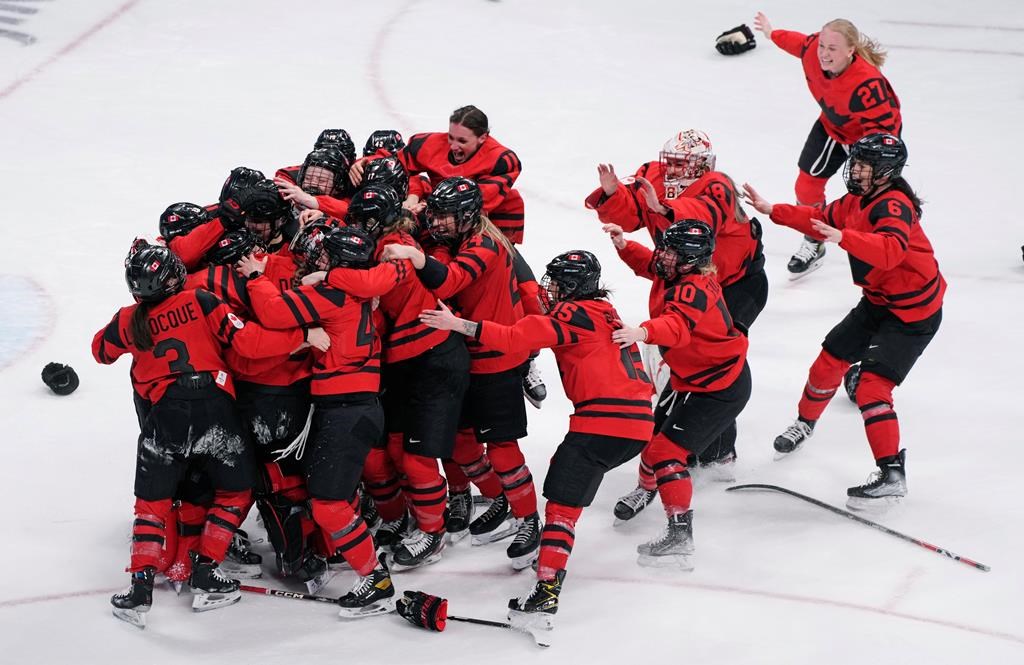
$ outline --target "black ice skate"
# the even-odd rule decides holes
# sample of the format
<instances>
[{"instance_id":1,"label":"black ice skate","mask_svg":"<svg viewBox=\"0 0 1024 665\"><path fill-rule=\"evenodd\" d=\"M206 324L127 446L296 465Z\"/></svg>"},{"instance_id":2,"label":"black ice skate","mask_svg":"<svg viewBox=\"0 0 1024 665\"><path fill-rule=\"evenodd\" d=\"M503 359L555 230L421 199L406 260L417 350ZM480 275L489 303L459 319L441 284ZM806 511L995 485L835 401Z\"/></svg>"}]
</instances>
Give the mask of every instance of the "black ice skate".
<instances>
[{"instance_id":1,"label":"black ice skate","mask_svg":"<svg viewBox=\"0 0 1024 665\"><path fill-rule=\"evenodd\" d=\"M435 563L440 560L442 552L445 546L445 532L429 533L417 529L408 537L402 540L400 544L394 549L393 561L396 571L410 569Z\"/></svg>"},{"instance_id":2,"label":"black ice skate","mask_svg":"<svg viewBox=\"0 0 1024 665\"><path fill-rule=\"evenodd\" d=\"M472 536L472 544L476 546L483 545L509 537L517 531L515 524L511 520L511 515L509 503L505 495L501 494L493 500L487 510L471 522L469 529Z\"/></svg>"},{"instance_id":3,"label":"black ice skate","mask_svg":"<svg viewBox=\"0 0 1024 665\"><path fill-rule=\"evenodd\" d=\"M336 570L350 568L341 553L327 559L308 550L301 565L295 574L304 584L309 594L316 595L336 574Z\"/></svg>"},{"instance_id":4,"label":"black ice skate","mask_svg":"<svg viewBox=\"0 0 1024 665\"><path fill-rule=\"evenodd\" d=\"M382 549L388 552L392 552L398 545L404 537L409 527L409 514L406 510L399 519L387 521L384 521L378 529L374 537L374 541L378 548Z\"/></svg>"},{"instance_id":5,"label":"black ice skate","mask_svg":"<svg viewBox=\"0 0 1024 665\"><path fill-rule=\"evenodd\" d=\"M694 549L692 530L692 510L681 514L675 515L669 518L665 529L656 538L637 546L638 558L638 564L645 567L676 567L684 571L690 571L694 568L692 560Z\"/></svg>"},{"instance_id":6,"label":"black ice skate","mask_svg":"<svg viewBox=\"0 0 1024 665\"><path fill-rule=\"evenodd\" d=\"M794 423L789 426L786 430L775 439L774 446L776 452L775 459L778 460L795 451L808 439L812 436L814 427L814 422L808 422L798 418Z\"/></svg>"},{"instance_id":7,"label":"black ice skate","mask_svg":"<svg viewBox=\"0 0 1024 665\"><path fill-rule=\"evenodd\" d=\"M110 602L113 607L113 615L118 618L142 629L146 628L146 614L151 610L155 571L153 567L148 567L143 570L132 574L130 587L123 592L113 595Z\"/></svg>"},{"instance_id":8,"label":"black ice skate","mask_svg":"<svg viewBox=\"0 0 1024 665\"><path fill-rule=\"evenodd\" d=\"M513 569L519 571L531 566L538 557L541 539L542 527L538 513L534 513L523 518L516 520L516 536L507 549L507 555L511 560Z\"/></svg>"},{"instance_id":9,"label":"black ice skate","mask_svg":"<svg viewBox=\"0 0 1024 665\"><path fill-rule=\"evenodd\" d=\"M638 485L636 488L626 495L620 497L614 507L614 514L616 519L613 525L617 526L633 518L652 502L657 493L656 490L647 490Z\"/></svg>"},{"instance_id":10,"label":"black ice skate","mask_svg":"<svg viewBox=\"0 0 1024 665\"><path fill-rule=\"evenodd\" d=\"M260 578L262 574L262 557L258 554L252 552L250 548L251 544L246 532L242 530L236 530L225 556L224 560L220 565L221 571L227 576L235 580Z\"/></svg>"},{"instance_id":11,"label":"black ice skate","mask_svg":"<svg viewBox=\"0 0 1024 665\"><path fill-rule=\"evenodd\" d=\"M865 484L847 489L848 496L847 507L852 510L881 510L900 503L907 493L905 470L905 448L896 455L877 460L878 469L873 472Z\"/></svg>"},{"instance_id":12,"label":"black ice skate","mask_svg":"<svg viewBox=\"0 0 1024 665\"><path fill-rule=\"evenodd\" d=\"M468 488L463 491L449 493L447 507L445 526L450 544L455 544L469 535L469 527L473 517L474 504L471 492Z\"/></svg>"},{"instance_id":13,"label":"black ice skate","mask_svg":"<svg viewBox=\"0 0 1024 665\"><path fill-rule=\"evenodd\" d=\"M554 616L558 609L558 600L565 574L565 570L557 571L555 578L551 580L538 580L530 592L519 598L510 599L508 603L509 610L507 616L512 629L530 633L540 646L551 646L551 635L554 625Z\"/></svg>"},{"instance_id":14,"label":"black ice skate","mask_svg":"<svg viewBox=\"0 0 1024 665\"><path fill-rule=\"evenodd\" d=\"M377 567L365 577L360 577L349 593L339 598L338 603L341 607L338 615L343 618L361 618L394 611L395 607L394 601L395 591L388 568L385 562L385 556L382 552L379 558Z\"/></svg>"},{"instance_id":15,"label":"black ice skate","mask_svg":"<svg viewBox=\"0 0 1024 665\"><path fill-rule=\"evenodd\" d=\"M236 603L241 599L238 582L224 576L215 561L196 552L189 552L192 559L192 572L189 582L191 590L194 595L192 606L194 611L199 612L215 609Z\"/></svg>"},{"instance_id":16,"label":"black ice skate","mask_svg":"<svg viewBox=\"0 0 1024 665\"><path fill-rule=\"evenodd\" d=\"M546 399L547 394L546 387L535 363L535 359L531 358L529 362L528 369L523 379L523 388L524 394L528 401L536 408L541 408L541 402Z\"/></svg>"},{"instance_id":17,"label":"black ice skate","mask_svg":"<svg viewBox=\"0 0 1024 665\"><path fill-rule=\"evenodd\" d=\"M805 237L800 246L791 258L787 265L790 280L795 280L805 276L819 268L822 262L826 251L825 244Z\"/></svg>"}]
</instances>

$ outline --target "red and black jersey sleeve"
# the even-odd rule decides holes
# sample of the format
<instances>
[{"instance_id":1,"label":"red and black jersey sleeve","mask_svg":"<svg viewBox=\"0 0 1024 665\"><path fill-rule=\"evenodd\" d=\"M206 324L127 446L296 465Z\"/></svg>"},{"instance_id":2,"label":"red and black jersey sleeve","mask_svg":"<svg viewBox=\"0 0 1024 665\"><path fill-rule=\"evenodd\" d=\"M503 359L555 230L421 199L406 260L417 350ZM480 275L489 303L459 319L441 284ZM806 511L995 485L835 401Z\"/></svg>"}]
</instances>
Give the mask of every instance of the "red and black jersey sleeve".
<instances>
[{"instance_id":1,"label":"red and black jersey sleeve","mask_svg":"<svg viewBox=\"0 0 1024 665\"><path fill-rule=\"evenodd\" d=\"M423 269L417 271L424 285L442 299L450 298L465 289L468 285L481 278L498 260L498 242L483 233L472 238L461 246L459 251L447 265L429 256Z\"/></svg>"},{"instance_id":2,"label":"red and black jersey sleeve","mask_svg":"<svg viewBox=\"0 0 1024 665\"><path fill-rule=\"evenodd\" d=\"M895 191L890 194L883 194L869 204L866 211L871 231L859 231L847 228L839 245L853 257L881 270L891 270L904 261L909 248L911 228L916 222L916 214L908 202Z\"/></svg>"},{"instance_id":3,"label":"red and black jersey sleeve","mask_svg":"<svg viewBox=\"0 0 1024 665\"><path fill-rule=\"evenodd\" d=\"M211 265L187 275L185 289L203 289L210 292L226 303L234 312L247 316L251 315L251 301L246 286L247 279L243 277L230 267L219 265Z\"/></svg>"},{"instance_id":4,"label":"red and black jersey sleeve","mask_svg":"<svg viewBox=\"0 0 1024 665\"><path fill-rule=\"evenodd\" d=\"M217 242L226 231L218 216L210 221L197 227L185 235L176 236L168 243L168 247L181 259L188 271L192 271L201 264L203 257Z\"/></svg>"},{"instance_id":5,"label":"red and black jersey sleeve","mask_svg":"<svg viewBox=\"0 0 1024 665\"><path fill-rule=\"evenodd\" d=\"M302 167L301 165L295 165L293 166L283 167L278 169L275 173L273 180L281 179L294 184L298 184L298 175Z\"/></svg>"},{"instance_id":6,"label":"red and black jersey sleeve","mask_svg":"<svg viewBox=\"0 0 1024 665\"><path fill-rule=\"evenodd\" d=\"M652 280L656 279L656 275L651 271L651 264L653 257L653 253L651 249L634 241L627 241L626 245L623 249L617 250L619 256L633 271L638 276Z\"/></svg>"},{"instance_id":7,"label":"red and black jersey sleeve","mask_svg":"<svg viewBox=\"0 0 1024 665\"><path fill-rule=\"evenodd\" d=\"M123 339L120 332L124 309L118 311L107 325L94 335L92 343L92 351L94 359L101 364L113 364L120 356L130 352L127 340ZM124 308L130 310L134 308Z\"/></svg>"},{"instance_id":8,"label":"red and black jersey sleeve","mask_svg":"<svg viewBox=\"0 0 1024 665\"><path fill-rule=\"evenodd\" d=\"M388 261L368 269L342 268L334 268L328 271L326 281L330 286L360 298L369 298L383 296L405 280L412 270L411 262L407 260Z\"/></svg>"},{"instance_id":9,"label":"red and black jersey sleeve","mask_svg":"<svg viewBox=\"0 0 1024 665\"><path fill-rule=\"evenodd\" d=\"M329 304L338 299L338 307L344 303L344 293L333 289L323 284L279 291L266 277L261 276L248 281L248 287L254 312L261 322L268 327L276 329L285 329L308 326L320 323L329 312L322 312L314 302L320 298L311 298L311 294L320 294ZM321 301L320 308L325 304Z\"/></svg>"},{"instance_id":10,"label":"red and black jersey sleeve","mask_svg":"<svg viewBox=\"0 0 1024 665\"><path fill-rule=\"evenodd\" d=\"M522 165L516 153L509 149L498 146L499 149L492 149L488 152L497 153L492 156L493 162L488 170L475 178L483 196L483 211L488 214L498 207L512 191L514 183L521 173ZM480 149L484 150L487 146L487 142ZM493 141L489 136L487 141Z\"/></svg>"},{"instance_id":11,"label":"red and black jersey sleeve","mask_svg":"<svg viewBox=\"0 0 1024 665\"><path fill-rule=\"evenodd\" d=\"M216 338L226 345L230 345L240 354L253 359L266 358L289 354L302 344L304 340L303 332L297 330L279 331L267 330L255 323L247 323L239 317L222 301L212 294L204 290L198 290L194 292L210 330Z\"/></svg>"},{"instance_id":12,"label":"red and black jersey sleeve","mask_svg":"<svg viewBox=\"0 0 1024 665\"><path fill-rule=\"evenodd\" d=\"M771 40L779 47L788 53L798 58L802 58L808 49L816 41L817 33L809 35L794 31L782 30L773 30L770 36Z\"/></svg>"},{"instance_id":13,"label":"red and black jersey sleeve","mask_svg":"<svg viewBox=\"0 0 1024 665\"><path fill-rule=\"evenodd\" d=\"M634 176L621 181L613 195L607 196L601 187L594 190L585 200L586 207L597 211L599 219L602 223L613 223L622 227L625 232L633 232L646 227L653 235L659 230L664 230L672 222L667 218L651 210L645 200L642 187L637 178L643 178L649 181L654 187L659 200L665 200L664 174L660 162L647 162L639 167Z\"/></svg>"},{"instance_id":14,"label":"red and black jersey sleeve","mask_svg":"<svg viewBox=\"0 0 1024 665\"><path fill-rule=\"evenodd\" d=\"M341 221L345 220L351 201L351 197L341 198L341 199L323 195L314 197L318 204L318 209L322 211L327 216L335 219Z\"/></svg>"}]
</instances>

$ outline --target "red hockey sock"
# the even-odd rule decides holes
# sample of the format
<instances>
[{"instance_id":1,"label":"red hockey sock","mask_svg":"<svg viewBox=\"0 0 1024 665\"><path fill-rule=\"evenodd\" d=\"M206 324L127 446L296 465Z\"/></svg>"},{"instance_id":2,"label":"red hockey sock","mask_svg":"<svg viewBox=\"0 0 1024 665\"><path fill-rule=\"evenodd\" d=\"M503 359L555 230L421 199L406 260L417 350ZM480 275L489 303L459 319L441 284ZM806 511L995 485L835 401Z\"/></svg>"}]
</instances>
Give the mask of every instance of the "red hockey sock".
<instances>
[{"instance_id":1,"label":"red hockey sock","mask_svg":"<svg viewBox=\"0 0 1024 665\"><path fill-rule=\"evenodd\" d=\"M651 448L651 443L649 443L641 454L638 472L638 485L646 490L651 491L657 489L657 484L652 467L652 462L649 456Z\"/></svg>"},{"instance_id":2,"label":"red hockey sock","mask_svg":"<svg viewBox=\"0 0 1024 665\"><path fill-rule=\"evenodd\" d=\"M329 540L328 547L331 553L340 553L353 569L361 576L367 575L376 567L377 563L375 543L364 521L354 512L348 501L323 500L313 498L311 502L313 518Z\"/></svg>"},{"instance_id":3,"label":"red hockey sock","mask_svg":"<svg viewBox=\"0 0 1024 665\"><path fill-rule=\"evenodd\" d=\"M164 571L167 578L173 582L182 582L188 580L191 574L191 560L188 552L199 550L199 541L201 536L206 515L206 507L183 501L177 506L177 524L178 536L176 553L173 561L168 568Z\"/></svg>"},{"instance_id":4,"label":"red hockey sock","mask_svg":"<svg viewBox=\"0 0 1024 665\"><path fill-rule=\"evenodd\" d=\"M214 497L213 504L207 512L203 531L199 544L199 553L219 563L224 559L234 533L245 519L248 509L252 505L251 490L235 492L216 490Z\"/></svg>"},{"instance_id":5,"label":"red hockey sock","mask_svg":"<svg viewBox=\"0 0 1024 665\"><path fill-rule=\"evenodd\" d=\"M444 513L447 503L447 483L439 474L437 459L406 453L405 464L408 483L407 491L414 514L421 530L430 533L440 533L444 528Z\"/></svg>"},{"instance_id":6,"label":"red hockey sock","mask_svg":"<svg viewBox=\"0 0 1024 665\"><path fill-rule=\"evenodd\" d=\"M685 463L689 451L676 444L663 434L657 433L643 453L643 459L649 463L653 471L658 491L666 513L669 517L686 512L690 507L692 496L692 482Z\"/></svg>"},{"instance_id":7,"label":"red hockey sock","mask_svg":"<svg viewBox=\"0 0 1024 665\"><path fill-rule=\"evenodd\" d=\"M460 430L457 435L453 458L460 466L464 473L481 492L485 497L493 499L502 494L503 490L501 482L491 465L490 461L484 451L483 445L477 441L472 431Z\"/></svg>"},{"instance_id":8,"label":"red hockey sock","mask_svg":"<svg viewBox=\"0 0 1024 665\"><path fill-rule=\"evenodd\" d=\"M159 568L166 540L166 531L172 508L172 499L149 501L136 498L135 503L130 565L127 572L138 572L147 567Z\"/></svg>"},{"instance_id":9,"label":"red hockey sock","mask_svg":"<svg viewBox=\"0 0 1024 665\"><path fill-rule=\"evenodd\" d=\"M441 461L450 492L455 493L462 492L470 489L470 481L461 468L453 459L445 459Z\"/></svg>"},{"instance_id":10,"label":"red hockey sock","mask_svg":"<svg viewBox=\"0 0 1024 665\"><path fill-rule=\"evenodd\" d=\"M811 366L806 384L798 406L798 413L801 419L812 422L818 420L841 384L844 374L850 366L849 362L839 359L822 349L819 355Z\"/></svg>"},{"instance_id":11,"label":"red hockey sock","mask_svg":"<svg viewBox=\"0 0 1024 665\"><path fill-rule=\"evenodd\" d=\"M372 448L365 461L362 478L366 492L374 501L382 519L386 521L393 521L399 519L404 513L406 506L405 499L401 490L400 479L385 448Z\"/></svg>"},{"instance_id":12,"label":"red hockey sock","mask_svg":"<svg viewBox=\"0 0 1024 665\"><path fill-rule=\"evenodd\" d=\"M900 441L898 417L893 408L892 390L895 386L894 381L865 370L862 374L856 391L857 403L861 411L869 444L876 460L898 454Z\"/></svg>"},{"instance_id":13,"label":"red hockey sock","mask_svg":"<svg viewBox=\"0 0 1024 665\"><path fill-rule=\"evenodd\" d=\"M815 206L822 207L826 200L825 192L826 188L827 178L815 177L801 170L798 175L795 185L795 189L796 199L800 205Z\"/></svg>"},{"instance_id":14,"label":"red hockey sock","mask_svg":"<svg viewBox=\"0 0 1024 665\"><path fill-rule=\"evenodd\" d=\"M400 477L405 474L404 467L404 433L388 433L388 438L386 448L387 454L397 473Z\"/></svg>"},{"instance_id":15,"label":"red hockey sock","mask_svg":"<svg viewBox=\"0 0 1024 665\"><path fill-rule=\"evenodd\" d=\"M543 530L538 562L537 579L546 581L553 579L558 571L565 570L575 541L575 526L584 508L567 506L549 500L545 509L545 524Z\"/></svg>"},{"instance_id":16,"label":"red hockey sock","mask_svg":"<svg viewBox=\"0 0 1024 665\"><path fill-rule=\"evenodd\" d=\"M505 494L509 502L512 514L517 518L522 518L537 512L537 497L532 475L525 463L525 459L516 441L487 443L487 455L499 477Z\"/></svg>"}]
</instances>

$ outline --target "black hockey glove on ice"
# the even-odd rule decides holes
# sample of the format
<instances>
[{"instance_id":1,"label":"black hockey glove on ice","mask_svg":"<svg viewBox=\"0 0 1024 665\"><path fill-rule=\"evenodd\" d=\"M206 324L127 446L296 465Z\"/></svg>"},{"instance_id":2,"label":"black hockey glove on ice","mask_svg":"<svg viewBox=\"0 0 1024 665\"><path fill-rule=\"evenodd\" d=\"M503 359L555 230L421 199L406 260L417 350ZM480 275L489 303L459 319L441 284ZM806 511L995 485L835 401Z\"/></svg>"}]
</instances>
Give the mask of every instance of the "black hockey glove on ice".
<instances>
[{"instance_id":1,"label":"black hockey glove on ice","mask_svg":"<svg viewBox=\"0 0 1024 665\"><path fill-rule=\"evenodd\" d=\"M79 385L79 379L75 371L69 366L51 362L44 367L41 374L43 382L57 395L65 396L74 392Z\"/></svg>"},{"instance_id":2,"label":"black hockey glove on ice","mask_svg":"<svg viewBox=\"0 0 1024 665\"><path fill-rule=\"evenodd\" d=\"M753 33L745 23L732 29L722 33L717 37L715 46L719 53L726 55L737 55L755 48L756 42Z\"/></svg>"},{"instance_id":3,"label":"black hockey glove on ice","mask_svg":"<svg viewBox=\"0 0 1024 665\"><path fill-rule=\"evenodd\" d=\"M414 625L438 632L445 630L447 617L447 600L424 592L406 590L400 599L396 600L396 609L398 614Z\"/></svg>"}]
</instances>

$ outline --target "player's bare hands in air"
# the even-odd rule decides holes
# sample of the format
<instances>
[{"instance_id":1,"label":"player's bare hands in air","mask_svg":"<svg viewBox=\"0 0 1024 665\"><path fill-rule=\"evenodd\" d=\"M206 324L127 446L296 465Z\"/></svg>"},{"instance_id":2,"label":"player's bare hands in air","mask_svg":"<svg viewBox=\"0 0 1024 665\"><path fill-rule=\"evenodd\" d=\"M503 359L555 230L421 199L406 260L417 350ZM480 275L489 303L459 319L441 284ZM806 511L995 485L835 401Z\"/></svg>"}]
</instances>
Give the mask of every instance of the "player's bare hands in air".
<instances>
[{"instance_id":1,"label":"player's bare hands in air","mask_svg":"<svg viewBox=\"0 0 1024 665\"><path fill-rule=\"evenodd\" d=\"M309 208L300 212L298 218L298 219L301 228L312 222L325 217L325 215L321 210Z\"/></svg>"},{"instance_id":2,"label":"player's bare hands in air","mask_svg":"<svg viewBox=\"0 0 1024 665\"><path fill-rule=\"evenodd\" d=\"M619 185L619 180L614 170L613 164L598 164L597 170L598 170L600 184L606 196L613 196Z\"/></svg>"},{"instance_id":3,"label":"player's bare hands in air","mask_svg":"<svg viewBox=\"0 0 1024 665\"><path fill-rule=\"evenodd\" d=\"M627 242L624 236L623 230L620 225L612 224L604 224L602 227L602 231L608 233L614 247L618 250L625 248Z\"/></svg>"},{"instance_id":4,"label":"player's bare hands in air","mask_svg":"<svg viewBox=\"0 0 1024 665\"><path fill-rule=\"evenodd\" d=\"M754 22L755 29L761 32L764 36L770 40L773 28L766 15L762 12L758 12L755 17Z\"/></svg>"},{"instance_id":5,"label":"player's bare hands in air","mask_svg":"<svg viewBox=\"0 0 1024 665\"><path fill-rule=\"evenodd\" d=\"M743 196L751 206L755 208L759 212L763 214L770 215L774 206L765 199L748 183L743 183Z\"/></svg>"},{"instance_id":6,"label":"player's bare hands in air","mask_svg":"<svg viewBox=\"0 0 1024 665\"><path fill-rule=\"evenodd\" d=\"M843 238L843 231L828 225L824 221L816 219L812 219L811 222L813 229L822 236L825 242L840 243Z\"/></svg>"},{"instance_id":7,"label":"player's bare hands in air","mask_svg":"<svg viewBox=\"0 0 1024 665\"><path fill-rule=\"evenodd\" d=\"M268 261L267 255L263 255L258 259L254 253L243 257L235 264L236 270L240 275L247 278L254 273L264 274L265 269Z\"/></svg>"},{"instance_id":8,"label":"player's bare hands in air","mask_svg":"<svg viewBox=\"0 0 1024 665\"><path fill-rule=\"evenodd\" d=\"M308 286L319 284L327 277L327 271L316 271L306 275L301 278L301 285Z\"/></svg>"},{"instance_id":9,"label":"player's bare hands in air","mask_svg":"<svg viewBox=\"0 0 1024 665\"><path fill-rule=\"evenodd\" d=\"M302 190L298 185L281 178L276 178L273 183L277 186L282 199L296 205L306 208L311 208L316 209L319 205L316 198Z\"/></svg>"},{"instance_id":10,"label":"player's bare hands in air","mask_svg":"<svg viewBox=\"0 0 1024 665\"><path fill-rule=\"evenodd\" d=\"M634 327L624 326L612 332L612 341L617 344L620 348L625 348L637 342L642 342L647 340L648 336L647 330L642 327Z\"/></svg>"},{"instance_id":11,"label":"player's bare hands in air","mask_svg":"<svg viewBox=\"0 0 1024 665\"><path fill-rule=\"evenodd\" d=\"M381 257L381 261L400 260L410 260L416 269L422 269L425 265L425 256L423 252L417 248L408 245L394 244L389 244L384 247Z\"/></svg>"},{"instance_id":12,"label":"player's bare hands in air","mask_svg":"<svg viewBox=\"0 0 1024 665\"><path fill-rule=\"evenodd\" d=\"M659 200L655 189L652 183L644 177L636 177L636 181L640 183L643 190L645 200L650 210L664 216L667 212L667 209Z\"/></svg>"},{"instance_id":13,"label":"player's bare hands in air","mask_svg":"<svg viewBox=\"0 0 1024 665\"><path fill-rule=\"evenodd\" d=\"M330 347L330 338L326 332L320 327L314 327L308 329L306 333L307 342L311 347L325 353Z\"/></svg>"}]
</instances>

